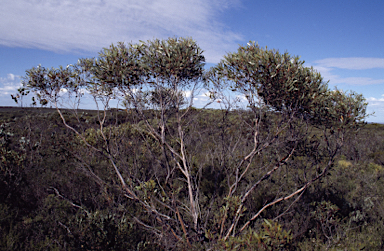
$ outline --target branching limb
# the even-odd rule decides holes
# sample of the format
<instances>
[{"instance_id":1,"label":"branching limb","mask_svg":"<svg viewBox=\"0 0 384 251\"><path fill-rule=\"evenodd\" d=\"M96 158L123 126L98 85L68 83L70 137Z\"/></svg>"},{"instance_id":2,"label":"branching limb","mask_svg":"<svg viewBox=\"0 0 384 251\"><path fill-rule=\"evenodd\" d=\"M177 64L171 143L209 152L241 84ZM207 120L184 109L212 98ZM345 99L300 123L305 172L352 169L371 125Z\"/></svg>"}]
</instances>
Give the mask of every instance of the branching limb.
<instances>
[{"instance_id":1,"label":"branching limb","mask_svg":"<svg viewBox=\"0 0 384 251\"><path fill-rule=\"evenodd\" d=\"M301 193L305 191L306 188L319 179L324 176L329 168L332 164L333 160L338 150L337 148L334 153L332 155L325 168L323 169L321 173L314 178L303 185L303 186L287 196L281 197L269 203L262 208L248 221L247 221L239 231L239 233L240 233L247 228L249 224L253 221L266 209L282 201L288 200L295 196L296 195Z\"/></svg>"},{"instance_id":2,"label":"branching limb","mask_svg":"<svg viewBox=\"0 0 384 251\"><path fill-rule=\"evenodd\" d=\"M68 202L74 207L82 210L87 213L87 215L91 214L85 209L81 206L74 203L68 199L66 198L62 195L60 193L55 187L51 187L51 189L53 189L56 195L60 198Z\"/></svg>"},{"instance_id":3,"label":"branching limb","mask_svg":"<svg viewBox=\"0 0 384 251\"><path fill-rule=\"evenodd\" d=\"M293 154L295 150L295 146L288 155L284 157L280 160L278 162L273 169L272 169L255 183L242 197L241 202L238 209L237 209L233 222L230 227L224 239L225 240L229 237L232 232L236 227L239 220L240 219L243 208L243 206L248 197L255 188L263 181L269 178L273 172L274 172L280 168L282 164L286 162Z\"/></svg>"}]
</instances>

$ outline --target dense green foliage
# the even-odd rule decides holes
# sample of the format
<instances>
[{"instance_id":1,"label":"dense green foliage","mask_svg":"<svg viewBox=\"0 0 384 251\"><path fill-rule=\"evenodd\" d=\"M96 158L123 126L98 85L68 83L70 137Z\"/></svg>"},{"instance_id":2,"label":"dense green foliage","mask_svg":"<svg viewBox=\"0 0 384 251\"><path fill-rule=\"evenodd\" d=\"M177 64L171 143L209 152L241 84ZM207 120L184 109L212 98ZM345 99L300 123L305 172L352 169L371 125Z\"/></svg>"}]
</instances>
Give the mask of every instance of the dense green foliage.
<instances>
[{"instance_id":1,"label":"dense green foliage","mask_svg":"<svg viewBox=\"0 0 384 251\"><path fill-rule=\"evenodd\" d=\"M98 58L79 60L78 64L54 69L39 67L28 70L19 97L32 92L42 105L49 103L56 107L57 113L43 112L16 118L4 119L2 135L2 177L4 189L4 215L16 212L12 217L4 217L4 247L28 249L90 249L113 250L136 249L203 249L222 250L322 248L327 247L344 248L381 247L382 239L376 235L354 242L347 239L373 230L370 217L377 220L381 217L379 211L371 212L380 200L355 194L341 187L351 182L343 182L343 171L364 170L380 173L382 168L380 150L363 154L359 148L362 141L356 134L364 122L366 103L361 95L329 89L317 72L304 66L298 58L272 50L264 49L253 43L225 56L218 65L206 72L202 51L192 39L172 39L113 45L101 51ZM98 111L78 110L85 92L94 97ZM193 108L193 103L202 92L210 97L202 109ZM127 109L111 109L110 100L119 100ZM219 102L223 109L205 109L213 102ZM370 155L377 163L365 162L361 159ZM64 104L70 104L73 109L62 109ZM363 196L364 200L356 202L357 196ZM15 197L25 198L16 203Z\"/></svg>"},{"instance_id":2,"label":"dense green foliage","mask_svg":"<svg viewBox=\"0 0 384 251\"><path fill-rule=\"evenodd\" d=\"M138 209L133 207L130 202L125 200L117 186L113 184L114 174L103 169L106 164L98 161L97 155L89 158L94 158L93 169L104 180L111 180L108 185L93 179L78 159L77 147L79 143L74 134L63 126L57 113L50 109L10 108L1 110L1 179L0 218L1 238L0 246L2 250L77 250L81 249L120 250L132 249L143 250L155 247L158 240L149 234L132 219ZM271 225L264 225L264 229L254 228L241 239L230 239L228 243L219 243L218 250L225 249L229 250L239 244L238 248L247 249L248 245L257 245L261 249L264 242L276 245L284 245L285 241L290 241L288 248L306 250L321 250L328 247L332 249L359 250L363 248L370 250L382 249L384 230L382 222L384 215L382 200L384 189L384 126L376 124L369 124L349 136L341 156L323 180L308 189L297 202ZM203 172L206 181L202 183L202 193L209 197L214 192L222 196L225 184L222 185L223 175L214 171L213 166L207 165ZM212 131L219 135L223 112L219 110L208 110L201 113L200 130ZM97 120L96 111L80 111L82 119L88 125ZM133 117L122 110L110 118L113 125L117 116L122 126ZM254 201L262 201L273 192L267 187L254 196ZM264 217L272 219L286 209L282 206L276 206ZM204 146L201 151L208 151L212 145L210 138L202 137L199 146ZM285 171L273 178L275 183L285 176ZM230 120L237 124L236 113L228 114ZM141 164L151 170L151 162ZM294 161L303 162L302 157L298 156ZM127 146L135 142L126 142ZM207 238L214 233L207 233Z\"/></svg>"}]
</instances>

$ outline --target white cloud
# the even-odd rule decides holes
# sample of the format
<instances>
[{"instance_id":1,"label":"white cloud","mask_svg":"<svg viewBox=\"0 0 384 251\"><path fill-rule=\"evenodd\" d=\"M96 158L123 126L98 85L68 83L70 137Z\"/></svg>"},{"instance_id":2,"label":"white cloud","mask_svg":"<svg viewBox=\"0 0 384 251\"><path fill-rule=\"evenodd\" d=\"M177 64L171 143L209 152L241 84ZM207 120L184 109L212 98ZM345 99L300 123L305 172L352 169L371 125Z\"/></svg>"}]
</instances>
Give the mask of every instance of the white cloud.
<instances>
[{"instance_id":1,"label":"white cloud","mask_svg":"<svg viewBox=\"0 0 384 251\"><path fill-rule=\"evenodd\" d=\"M366 98L366 99L369 104L370 105L368 106L375 107L375 110L378 109L384 112L384 93L383 95L382 93L381 98L377 98L373 97ZM383 118L384 120L384 117Z\"/></svg>"},{"instance_id":2,"label":"white cloud","mask_svg":"<svg viewBox=\"0 0 384 251\"><path fill-rule=\"evenodd\" d=\"M192 36L205 52L207 62L217 63L226 52L237 48L237 41L241 39L240 35L230 31L217 21L217 17L230 7L239 6L239 1L221 0L193 0L189 1L169 0L159 0L155 1L141 0L15 0L2 2L0 13L0 45L16 47L30 47L62 52L85 51L98 51L102 48L119 41L133 42L156 38L164 38L176 36Z\"/></svg>"},{"instance_id":3,"label":"white cloud","mask_svg":"<svg viewBox=\"0 0 384 251\"><path fill-rule=\"evenodd\" d=\"M14 81L16 77L14 74L10 73L11 74L7 74L8 79L12 81Z\"/></svg>"},{"instance_id":4,"label":"white cloud","mask_svg":"<svg viewBox=\"0 0 384 251\"><path fill-rule=\"evenodd\" d=\"M384 79L376 79L364 77L351 77L343 78L336 75L327 76L330 78L325 78L326 74L324 75L323 75L325 79L329 79L330 80L332 84L338 84L357 85L371 85L384 84Z\"/></svg>"},{"instance_id":5,"label":"white cloud","mask_svg":"<svg viewBox=\"0 0 384 251\"><path fill-rule=\"evenodd\" d=\"M373 122L384 123L384 94L380 96L383 98L378 98L370 97L366 99L368 103L367 112L369 114L371 114L367 120L371 122Z\"/></svg>"},{"instance_id":6,"label":"white cloud","mask_svg":"<svg viewBox=\"0 0 384 251\"><path fill-rule=\"evenodd\" d=\"M384 59L378 58L328 58L326 59L318 60L313 63L316 65L312 66L323 76L324 80L330 80L330 84L336 84L359 85L371 85L384 84L384 79L377 79L366 77L341 77L335 73L338 69L359 70L364 70L378 68L384 68Z\"/></svg>"},{"instance_id":7,"label":"white cloud","mask_svg":"<svg viewBox=\"0 0 384 251\"><path fill-rule=\"evenodd\" d=\"M315 61L314 63L320 66L330 68L336 68L354 70L361 70L377 68L384 68L384 58L366 58L352 57L350 58L328 58Z\"/></svg>"},{"instance_id":8,"label":"white cloud","mask_svg":"<svg viewBox=\"0 0 384 251\"><path fill-rule=\"evenodd\" d=\"M67 93L68 93L68 89L64 88L61 88L59 94L59 95L63 95Z\"/></svg>"},{"instance_id":9,"label":"white cloud","mask_svg":"<svg viewBox=\"0 0 384 251\"><path fill-rule=\"evenodd\" d=\"M384 105L384 97L382 98L378 98L370 97L366 99L371 105L377 105L381 102L383 102ZM384 96L383 94L382 96Z\"/></svg>"},{"instance_id":10,"label":"white cloud","mask_svg":"<svg viewBox=\"0 0 384 251\"><path fill-rule=\"evenodd\" d=\"M0 77L0 96L9 96L16 93L18 88L21 87L21 81L20 76L19 76L12 74L7 74L7 77L4 78Z\"/></svg>"},{"instance_id":11,"label":"white cloud","mask_svg":"<svg viewBox=\"0 0 384 251\"><path fill-rule=\"evenodd\" d=\"M190 90L186 91L183 91L183 92L186 98L187 96L187 98L191 97L192 93L192 91Z\"/></svg>"}]
</instances>

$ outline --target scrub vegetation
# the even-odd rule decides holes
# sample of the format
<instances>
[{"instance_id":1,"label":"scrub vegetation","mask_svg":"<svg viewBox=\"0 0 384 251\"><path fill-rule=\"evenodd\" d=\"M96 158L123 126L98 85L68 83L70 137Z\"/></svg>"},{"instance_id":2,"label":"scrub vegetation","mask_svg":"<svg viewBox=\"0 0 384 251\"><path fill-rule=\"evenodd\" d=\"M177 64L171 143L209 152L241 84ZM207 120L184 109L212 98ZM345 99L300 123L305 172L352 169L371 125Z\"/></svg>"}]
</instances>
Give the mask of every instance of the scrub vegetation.
<instances>
[{"instance_id":1,"label":"scrub vegetation","mask_svg":"<svg viewBox=\"0 0 384 251\"><path fill-rule=\"evenodd\" d=\"M118 43L102 50L97 58L80 59L77 64L57 69L40 67L27 70L23 85L13 97L17 102L28 93L33 93L33 105L51 105L56 108L2 108L0 135L1 166L0 181L0 246L2 250L283 250L370 250L383 248L384 227L381 220L384 215L382 197L384 166L384 125L365 124L366 104L362 95L329 89L319 73L308 67L298 57L261 47L251 42L232 53L228 53L219 64L206 71L202 51L191 38L172 38L130 44ZM93 98L98 110L82 110L80 105L85 93ZM205 107L194 108L194 101L204 93L207 97ZM125 109L113 109L110 103L118 99ZM212 103L220 104L221 109L208 109Z\"/></svg>"}]
</instances>

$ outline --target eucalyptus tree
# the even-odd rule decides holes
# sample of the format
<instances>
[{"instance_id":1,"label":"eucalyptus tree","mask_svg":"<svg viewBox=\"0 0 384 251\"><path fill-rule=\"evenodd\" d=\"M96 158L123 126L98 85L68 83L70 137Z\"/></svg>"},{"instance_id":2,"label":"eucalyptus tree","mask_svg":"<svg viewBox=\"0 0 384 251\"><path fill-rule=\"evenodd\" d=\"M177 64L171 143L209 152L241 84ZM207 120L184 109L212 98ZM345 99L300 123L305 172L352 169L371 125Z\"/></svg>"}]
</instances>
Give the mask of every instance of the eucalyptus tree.
<instances>
[{"instance_id":1,"label":"eucalyptus tree","mask_svg":"<svg viewBox=\"0 0 384 251\"><path fill-rule=\"evenodd\" d=\"M276 217L283 216L312 183L324 176L332 165L342 146L345 134L364 119L366 105L361 95L329 90L318 72L303 66L304 62L285 53L264 49L253 43L240 47L236 53L228 53L218 65L205 72L203 52L191 38L171 38L167 40L156 40L131 44L120 43L103 49L97 58L80 59L76 65L49 69L40 66L27 71L23 88L34 93L41 102L51 102L57 109L65 125L77 135L80 147L90 151L81 158L91 176L101 185L111 180L97 174L87 162L94 162L92 152L101 156L110 163L105 168L112 170L125 197L140 208L141 212L129 212L134 220L166 242L175 244L183 242L187 245L204 240L209 240L211 245L238 235L251 227L254 222L275 205L282 203L286 208L277 213ZM62 110L63 98L72 100L75 116L80 123L81 117L77 109L86 92L92 96L98 109L97 128L85 129L68 122ZM193 108L194 97L205 89L209 91L210 100L206 102L204 108L216 100L227 108L222 110L224 115L217 130L203 131L204 113ZM107 115L111 107L111 100L118 100L126 105L128 113L136 118L128 124L107 124ZM247 107L242 110L233 109L237 105L230 102L234 96L246 102ZM207 167L217 173L213 187L206 173ZM275 195L265 200L257 194L264 189ZM283 203L292 200L290 204Z\"/></svg>"},{"instance_id":2,"label":"eucalyptus tree","mask_svg":"<svg viewBox=\"0 0 384 251\"><path fill-rule=\"evenodd\" d=\"M167 40L157 40L126 45L122 43L105 48L97 58L85 59L80 59L78 64L56 69L48 69L40 66L27 71L24 86L35 93L37 98L41 100L49 100L57 109L65 125L76 133L83 143L92 150L101 154L109 160L125 193L126 197L141 205L147 212L154 215L156 219L156 224L147 224L135 217L138 222L158 234L163 232L155 228L159 223L162 228L168 227L176 239L180 238L177 230L173 230L174 226L174 214L178 213L176 219L186 232L178 207L182 205L191 220L194 229L197 229L199 214L198 199L196 195L196 184L191 175L191 167L187 160L184 128L186 124L187 115L193 104L194 95L201 90L202 79L204 71L204 57L201 50L192 39L182 39L171 38ZM135 129L141 133L143 140L147 140L148 134L154 140L164 156L164 163L159 163L166 169L164 178L156 175L152 177L136 177L131 173L122 173L116 161L116 157L119 153L119 147L115 147L114 142L111 138L111 128L105 128L105 120L110 107L110 102L115 99L119 99L135 112L140 121L144 121L144 125L137 125ZM104 142L100 147L93 145L83 132L68 124L61 110L62 98L67 97L72 98L74 104L78 104L85 91L92 95L100 112L98 118L99 127L98 132ZM180 172L184 180L188 198L186 202L179 203L170 195L165 186L175 172ZM161 198L152 197L156 201L148 201L147 190L153 190L153 186L160 187L162 192ZM174 127L173 134L168 136L169 126ZM168 121L171 115L176 120L170 125ZM174 188L182 191L184 187ZM77 109L74 114L78 117Z\"/></svg>"},{"instance_id":3,"label":"eucalyptus tree","mask_svg":"<svg viewBox=\"0 0 384 251\"><path fill-rule=\"evenodd\" d=\"M240 157L236 158L233 165L228 168L231 174L227 178L228 182L227 201L226 205L223 209L220 232L220 238L227 240L229 236L236 236L243 231L265 211L278 203L291 200L295 203L311 184L325 175L332 166L343 144L345 135L363 121L366 115L366 104L362 96L353 92L345 93L339 90L329 90L321 75L312 68L306 67L299 57L293 57L287 53L282 54L275 50L260 47L257 43L251 42L245 46L241 46L236 53L228 53L218 65L212 68L209 74L211 92L211 96L221 99L227 107L233 107L225 90L231 90L236 95L246 101L248 111L246 121L247 127L253 137L248 139L250 147L244 147L236 141L231 145L227 145L228 152L238 151ZM279 185L274 179L277 189L274 197L264 201L260 206L247 211L245 206L258 189L270 185L273 178L282 169L287 172ZM274 217L278 218L289 210L293 204L289 204L283 212ZM239 140L247 141L244 136L240 136ZM289 182L289 176L296 177Z\"/></svg>"}]
</instances>

